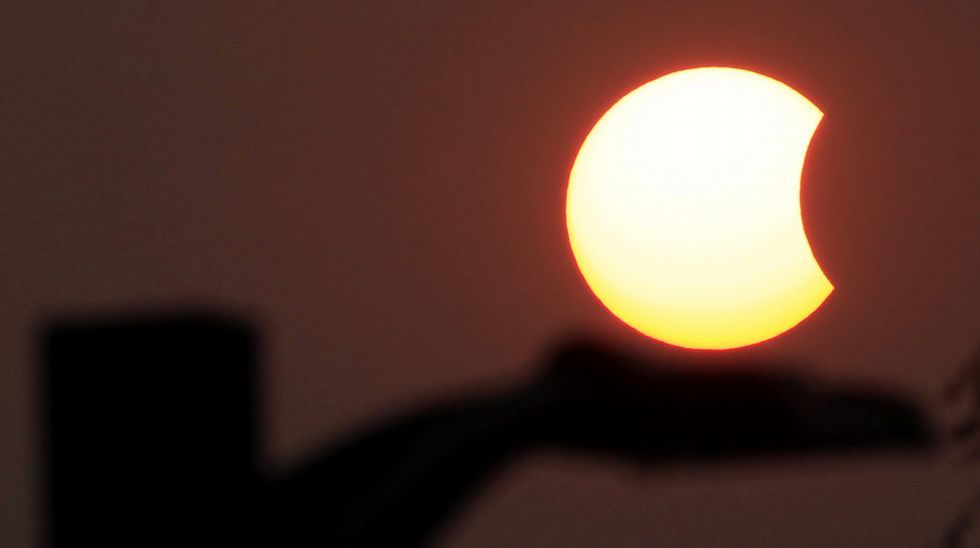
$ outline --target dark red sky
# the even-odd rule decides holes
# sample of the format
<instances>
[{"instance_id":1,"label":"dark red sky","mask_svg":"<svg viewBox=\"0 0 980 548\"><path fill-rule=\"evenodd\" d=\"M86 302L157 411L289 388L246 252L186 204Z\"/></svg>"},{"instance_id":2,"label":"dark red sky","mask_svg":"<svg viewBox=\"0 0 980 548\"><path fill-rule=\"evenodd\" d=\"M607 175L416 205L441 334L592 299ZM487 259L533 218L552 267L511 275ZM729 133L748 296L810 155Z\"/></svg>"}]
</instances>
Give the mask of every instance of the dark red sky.
<instances>
[{"instance_id":1,"label":"dark red sky","mask_svg":"<svg viewBox=\"0 0 980 548\"><path fill-rule=\"evenodd\" d=\"M821 375L877 380L929 399L976 342L980 323L980 215L978 3L678 2L429 2L424 9L352 0L315 5L96 3L9 6L0 17L0 226L2 318L0 343L0 546L29 546L36 537L37 426L32 332L48 314L192 302L227 304L261 317L268 339L265 397L269 458L282 464L369 419L452 389L527 375L543 346L573 327L605 331L637 345L649 344L608 315L581 281L565 239L563 208L567 173L581 141L599 115L623 93L668 71L700 65L730 65L759 71L793 85L825 112L804 172L803 212L815 252L837 289L825 306L797 329L751 352L803 358ZM445 540L447 545L717 545L723 529L729 545L864 546L930 545L956 507L955 480L931 463L896 459L670 471L641 477L600 463L541 456L520 464L471 507Z\"/></svg>"}]
</instances>

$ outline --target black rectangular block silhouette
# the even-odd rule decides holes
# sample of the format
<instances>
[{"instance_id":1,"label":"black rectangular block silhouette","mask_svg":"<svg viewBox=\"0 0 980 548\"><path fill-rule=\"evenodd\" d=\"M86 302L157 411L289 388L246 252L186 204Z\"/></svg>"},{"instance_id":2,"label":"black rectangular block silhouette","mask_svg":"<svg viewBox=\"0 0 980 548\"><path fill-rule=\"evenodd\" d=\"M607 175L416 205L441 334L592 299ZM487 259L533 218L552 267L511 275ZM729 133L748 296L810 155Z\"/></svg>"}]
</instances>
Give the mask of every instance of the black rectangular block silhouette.
<instances>
[{"instance_id":1,"label":"black rectangular block silhouette","mask_svg":"<svg viewBox=\"0 0 980 548\"><path fill-rule=\"evenodd\" d=\"M226 544L247 529L245 513L254 487L256 441L253 393L256 370L256 337L249 326L216 316L180 315L170 317L57 323L45 330L42 342L46 371L48 498L47 544L58 546L165 546Z\"/></svg>"}]
</instances>

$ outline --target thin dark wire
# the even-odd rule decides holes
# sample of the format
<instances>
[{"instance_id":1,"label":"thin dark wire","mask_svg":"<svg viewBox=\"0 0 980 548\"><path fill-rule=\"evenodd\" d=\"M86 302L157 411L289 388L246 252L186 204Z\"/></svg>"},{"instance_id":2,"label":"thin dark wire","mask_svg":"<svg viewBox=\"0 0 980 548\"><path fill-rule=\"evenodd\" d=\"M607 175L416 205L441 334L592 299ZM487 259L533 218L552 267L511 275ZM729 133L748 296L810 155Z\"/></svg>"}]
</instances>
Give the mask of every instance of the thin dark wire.
<instances>
[{"instance_id":1,"label":"thin dark wire","mask_svg":"<svg viewBox=\"0 0 980 548\"><path fill-rule=\"evenodd\" d=\"M955 444L967 443L971 445L965 463L969 471L974 471L980 460L980 351L976 351L971 360L958 371L947 387L945 395L947 403L954 404L968 398L970 409L965 417L952 427L950 434L951 441ZM980 514L980 490L977 490L947 529L944 536L944 548L966 548L964 543L976 526L976 521Z\"/></svg>"}]
</instances>

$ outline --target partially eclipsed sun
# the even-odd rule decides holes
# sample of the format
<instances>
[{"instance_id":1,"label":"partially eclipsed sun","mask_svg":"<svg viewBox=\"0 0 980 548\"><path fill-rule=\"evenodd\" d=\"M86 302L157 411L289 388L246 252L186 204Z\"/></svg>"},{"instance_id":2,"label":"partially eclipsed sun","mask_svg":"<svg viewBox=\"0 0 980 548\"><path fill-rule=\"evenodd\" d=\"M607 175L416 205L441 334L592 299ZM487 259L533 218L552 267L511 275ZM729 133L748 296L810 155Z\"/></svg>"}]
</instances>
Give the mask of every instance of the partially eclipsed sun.
<instances>
[{"instance_id":1,"label":"partially eclipsed sun","mask_svg":"<svg viewBox=\"0 0 980 548\"><path fill-rule=\"evenodd\" d=\"M707 67L671 73L631 91L604 114L585 139L572 168L567 194L566 217L572 250L587 283L606 307L622 320L648 336L678 346L703 349L727 349L756 343L786 332L816 310L834 289L812 254L801 220L800 180L807 147L823 115L807 98L779 81L747 70Z\"/></svg>"}]
</instances>

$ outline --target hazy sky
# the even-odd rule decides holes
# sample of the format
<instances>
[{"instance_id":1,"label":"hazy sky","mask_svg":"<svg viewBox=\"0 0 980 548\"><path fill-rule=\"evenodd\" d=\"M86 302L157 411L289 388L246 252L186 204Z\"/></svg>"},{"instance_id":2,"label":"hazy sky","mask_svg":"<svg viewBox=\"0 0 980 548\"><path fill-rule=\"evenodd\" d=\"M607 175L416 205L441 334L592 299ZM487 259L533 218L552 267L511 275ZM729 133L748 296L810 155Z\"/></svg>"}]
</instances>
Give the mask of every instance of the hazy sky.
<instances>
[{"instance_id":1,"label":"hazy sky","mask_svg":"<svg viewBox=\"0 0 980 548\"><path fill-rule=\"evenodd\" d=\"M425 2L410 8L386 1L325 3L32 3L6 8L0 18L0 227L2 319L0 350L0 546L30 546L36 537L38 462L37 371L31 336L47 315L202 302L239 308L261 323L267 337L263 392L267 458L283 465L368 420L453 389L526 376L545 345L570 329L596 329L638 346L651 344L608 315L581 280L567 243L563 215L566 178L578 146L599 115L627 90L670 71L701 65L737 65L778 78L805 94L825 113L803 171L803 211L813 250L837 291L804 325L751 351L762 357L798 357L810 363L814 374L878 381L929 400L978 339L980 246L977 36L980 14L977 2ZM540 455L522 461L465 511L444 540L447 545L670 546L742 546L930 546L956 507L958 480L934 462L899 458L767 463L714 469L681 467L642 475L599 462Z\"/></svg>"}]
</instances>

